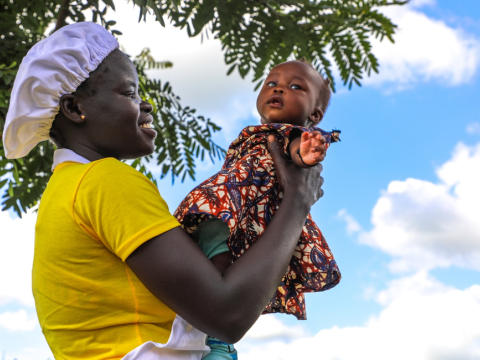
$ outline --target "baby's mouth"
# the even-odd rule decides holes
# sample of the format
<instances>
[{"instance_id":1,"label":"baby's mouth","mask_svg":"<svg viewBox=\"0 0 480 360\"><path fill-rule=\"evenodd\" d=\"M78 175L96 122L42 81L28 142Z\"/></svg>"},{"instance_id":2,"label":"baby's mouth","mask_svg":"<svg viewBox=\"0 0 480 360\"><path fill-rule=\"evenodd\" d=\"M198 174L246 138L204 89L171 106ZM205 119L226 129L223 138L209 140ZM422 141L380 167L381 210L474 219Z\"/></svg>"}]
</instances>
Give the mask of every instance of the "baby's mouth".
<instances>
[{"instance_id":1,"label":"baby's mouth","mask_svg":"<svg viewBox=\"0 0 480 360\"><path fill-rule=\"evenodd\" d=\"M275 107L282 107L283 105L283 101L282 97L277 95L272 95L274 96L271 96L267 103L267 105L269 105Z\"/></svg>"}]
</instances>

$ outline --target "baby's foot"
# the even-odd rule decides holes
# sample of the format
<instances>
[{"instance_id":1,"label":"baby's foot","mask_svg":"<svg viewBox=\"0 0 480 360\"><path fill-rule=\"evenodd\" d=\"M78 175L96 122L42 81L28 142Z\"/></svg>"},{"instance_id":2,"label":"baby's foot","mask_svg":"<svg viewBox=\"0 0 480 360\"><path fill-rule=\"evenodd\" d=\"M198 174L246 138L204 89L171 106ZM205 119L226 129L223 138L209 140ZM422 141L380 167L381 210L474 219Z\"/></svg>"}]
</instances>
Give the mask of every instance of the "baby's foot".
<instances>
[{"instance_id":1,"label":"baby's foot","mask_svg":"<svg viewBox=\"0 0 480 360\"><path fill-rule=\"evenodd\" d=\"M317 130L312 132L303 132L301 137L300 148L300 155L304 163L308 165L314 165L324 160L328 146L324 137Z\"/></svg>"}]
</instances>

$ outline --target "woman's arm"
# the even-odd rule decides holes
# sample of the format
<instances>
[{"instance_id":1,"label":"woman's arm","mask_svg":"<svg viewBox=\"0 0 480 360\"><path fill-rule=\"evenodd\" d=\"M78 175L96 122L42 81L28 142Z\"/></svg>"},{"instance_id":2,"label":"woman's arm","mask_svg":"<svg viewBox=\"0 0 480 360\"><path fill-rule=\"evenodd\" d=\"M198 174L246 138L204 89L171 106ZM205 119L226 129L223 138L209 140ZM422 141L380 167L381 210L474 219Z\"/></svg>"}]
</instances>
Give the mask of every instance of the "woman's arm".
<instances>
[{"instance_id":1,"label":"woman's arm","mask_svg":"<svg viewBox=\"0 0 480 360\"><path fill-rule=\"evenodd\" d=\"M254 244L245 254L231 265L222 275L181 228L175 228L150 240L141 246L127 259L127 263L139 278L151 292L173 310L201 331L230 343L237 342L255 322L273 295L283 276L294 251L306 217L311 207L323 194L321 187L324 179L320 176L321 166L303 169L286 162L282 149L272 135L269 139L269 148L275 163L277 176L284 193L283 201L269 226L259 241Z\"/></svg>"}]
</instances>

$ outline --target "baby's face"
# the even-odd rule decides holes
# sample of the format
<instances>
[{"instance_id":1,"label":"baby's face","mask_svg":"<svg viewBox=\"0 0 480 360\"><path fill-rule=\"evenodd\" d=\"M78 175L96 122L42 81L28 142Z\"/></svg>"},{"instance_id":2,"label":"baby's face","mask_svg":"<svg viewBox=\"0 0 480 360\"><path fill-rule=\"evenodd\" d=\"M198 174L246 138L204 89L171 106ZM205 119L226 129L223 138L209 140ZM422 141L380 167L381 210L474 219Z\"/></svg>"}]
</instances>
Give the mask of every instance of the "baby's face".
<instances>
[{"instance_id":1,"label":"baby's face","mask_svg":"<svg viewBox=\"0 0 480 360\"><path fill-rule=\"evenodd\" d=\"M257 109L261 117L261 124L276 123L283 123L301 126L306 126L308 120L312 120L312 114L316 116L320 110L318 103L318 95L320 90L321 82L320 77L316 71L308 65L297 61L292 61L280 64L272 69L265 81L261 89L257 99Z\"/></svg>"}]
</instances>

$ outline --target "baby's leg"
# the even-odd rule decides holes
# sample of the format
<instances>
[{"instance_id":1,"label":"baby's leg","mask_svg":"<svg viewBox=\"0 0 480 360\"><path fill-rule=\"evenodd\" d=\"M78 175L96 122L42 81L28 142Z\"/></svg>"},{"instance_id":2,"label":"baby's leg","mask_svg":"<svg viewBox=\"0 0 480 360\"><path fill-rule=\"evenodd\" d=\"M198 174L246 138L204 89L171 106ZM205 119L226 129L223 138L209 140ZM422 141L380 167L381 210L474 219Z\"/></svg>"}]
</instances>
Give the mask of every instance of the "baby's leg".
<instances>
[{"instance_id":1,"label":"baby's leg","mask_svg":"<svg viewBox=\"0 0 480 360\"><path fill-rule=\"evenodd\" d=\"M198 242L200 247L205 254L212 262L219 271L223 274L232 263L233 257L226 243L230 233L229 227L219 219L213 218L205 221L200 224L193 236ZM207 345L211 348L211 352L202 359L210 360L237 360L237 352L232 344L229 344L213 337L207 336Z\"/></svg>"},{"instance_id":2,"label":"baby's leg","mask_svg":"<svg viewBox=\"0 0 480 360\"><path fill-rule=\"evenodd\" d=\"M210 360L238 360L237 352L232 344L225 343L213 337L207 336L207 345L211 348L211 352L201 359Z\"/></svg>"}]
</instances>

